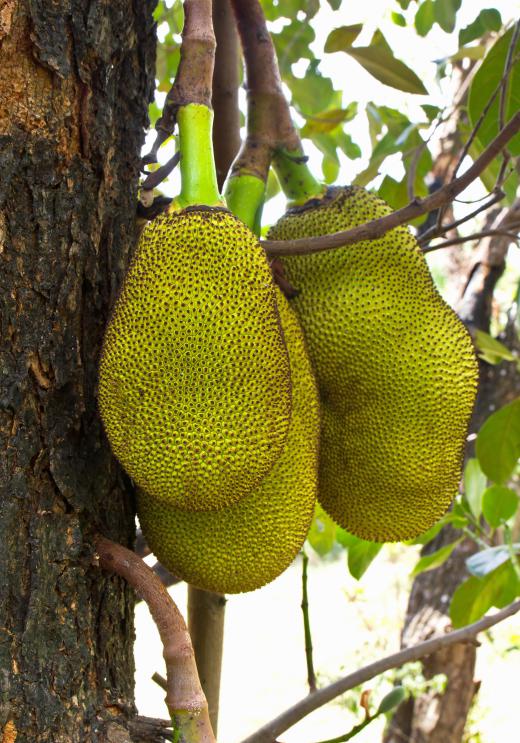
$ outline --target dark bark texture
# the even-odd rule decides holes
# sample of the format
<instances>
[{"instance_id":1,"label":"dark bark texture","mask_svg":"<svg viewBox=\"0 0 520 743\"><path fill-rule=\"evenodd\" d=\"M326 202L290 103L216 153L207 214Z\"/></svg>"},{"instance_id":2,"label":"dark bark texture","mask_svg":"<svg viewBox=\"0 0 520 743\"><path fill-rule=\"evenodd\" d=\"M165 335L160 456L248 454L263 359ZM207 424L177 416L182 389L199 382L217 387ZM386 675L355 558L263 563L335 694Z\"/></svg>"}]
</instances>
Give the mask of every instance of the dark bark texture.
<instances>
[{"instance_id":1,"label":"dark bark texture","mask_svg":"<svg viewBox=\"0 0 520 743\"><path fill-rule=\"evenodd\" d=\"M2 743L130 741L126 719L133 714L133 596L121 580L104 573L93 564L92 534L97 531L128 546L133 543L134 511L131 488L112 457L97 414L96 397L97 366L103 330L133 244L139 154L153 85L155 34L152 12L156 0L4 0L0 5L0 448L0 739Z\"/></svg>"}]
</instances>

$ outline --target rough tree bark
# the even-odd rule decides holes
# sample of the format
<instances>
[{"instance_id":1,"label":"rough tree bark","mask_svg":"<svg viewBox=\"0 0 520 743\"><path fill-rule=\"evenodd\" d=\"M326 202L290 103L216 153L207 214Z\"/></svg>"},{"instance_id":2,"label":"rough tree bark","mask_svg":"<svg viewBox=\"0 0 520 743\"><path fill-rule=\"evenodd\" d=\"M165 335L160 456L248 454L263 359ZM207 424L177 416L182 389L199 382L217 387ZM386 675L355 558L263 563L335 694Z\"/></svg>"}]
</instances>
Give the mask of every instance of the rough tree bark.
<instances>
[{"instance_id":1,"label":"rough tree bark","mask_svg":"<svg viewBox=\"0 0 520 743\"><path fill-rule=\"evenodd\" d=\"M156 0L53 0L5 0L0 5L0 279L1 314L0 473L0 740L4 743L74 743L130 740L125 720L133 714L133 597L126 585L93 565L92 535L96 530L126 545L133 544L134 511L130 486L111 456L96 410L97 363L103 330L133 244L139 154L153 85L155 38L152 10Z\"/></svg>"}]
</instances>

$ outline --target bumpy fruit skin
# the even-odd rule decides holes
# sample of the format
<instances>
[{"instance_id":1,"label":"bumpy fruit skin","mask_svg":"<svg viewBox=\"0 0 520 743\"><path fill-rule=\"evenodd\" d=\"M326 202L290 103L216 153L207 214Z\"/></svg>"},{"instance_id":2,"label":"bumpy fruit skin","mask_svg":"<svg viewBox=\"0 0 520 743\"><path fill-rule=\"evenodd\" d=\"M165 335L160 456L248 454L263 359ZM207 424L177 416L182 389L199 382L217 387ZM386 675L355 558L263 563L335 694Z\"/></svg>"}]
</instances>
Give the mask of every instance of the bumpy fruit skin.
<instances>
[{"instance_id":1,"label":"bumpy fruit skin","mask_svg":"<svg viewBox=\"0 0 520 743\"><path fill-rule=\"evenodd\" d=\"M406 227L398 227L380 238L313 255L295 256L283 260L289 282L300 292L293 303L303 328L318 381L322 411L319 500L326 511L345 529L363 539L378 541L394 541L416 537L443 515L457 491L466 432L476 393L478 370L471 339L459 319L438 294L417 243ZM331 188L325 198L291 210L271 230L269 238L286 239L314 236L345 230L391 212L386 203L361 188Z\"/></svg>"},{"instance_id":2,"label":"bumpy fruit skin","mask_svg":"<svg viewBox=\"0 0 520 743\"><path fill-rule=\"evenodd\" d=\"M198 511L217 509L240 499L257 486L275 463L283 449L289 427L291 404L289 361L281 332L272 279L265 255L253 233L226 209L190 206L184 210L159 216L144 229L105 334L100 366L99 408L113 451L131 477L149 495L179 508Z\"/></svg>"},{"instance_id":3,"label":"bumpy fruit skin","mask_svg":"<svg viewBox=\"0 0 520 743\"><path fill-rule=\"evenodd\" d=\"M219 511L195 513L173 509L142 493L138 493L138 512L140 523L149 545L159 560L175 575L200 588L221 593L236 593L254 590L276 578L292 561L299 551L309 528L316 500L319 427L319 416L317 390L300 327L294 313L283 296L279 294L280 315L289 355L293 389L293 412L287 440L283 453L259 487L237 503Z\"/></svg>"}]
</instances>

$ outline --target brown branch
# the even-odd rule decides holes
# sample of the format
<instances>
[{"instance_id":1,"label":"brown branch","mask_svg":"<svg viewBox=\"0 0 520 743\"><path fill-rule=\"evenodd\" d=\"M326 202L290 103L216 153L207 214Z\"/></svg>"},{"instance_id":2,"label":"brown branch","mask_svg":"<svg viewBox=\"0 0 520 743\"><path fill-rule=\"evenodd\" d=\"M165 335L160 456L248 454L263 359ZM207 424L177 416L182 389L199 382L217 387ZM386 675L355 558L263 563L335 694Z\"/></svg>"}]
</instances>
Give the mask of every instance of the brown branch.
<instances>
[{"instance_id":1,"label":"brown branch","mask_svg":"<svg viewBox=\"0 0 520 743\"><path fill-rule=\"evenodd\" d=\"M233 172L246 171L266 181L272 155L275 149L280 148L295 151L301 149L301 142L292 122L289 108L284 96L273 43L267 27L262 8L258 0L231 0L244 54L246 68L248 100L248 136L233 167Z\"/></svg>"},{"instance_id":2,"label":"brown branch","mask_svg":"<svg viewBox=\"0 0 520 743\"><path fill-rule=\"evenodd\" d=\"M141 716L137 716L128 722L128 726L132 743L171 743L173 734L171 721Z\"/></svg>"},{"instance_id":3,"label":"brown branch","mask_svg":"<svg viewBox=\"0 0 520 743\"><path fill-rule=\"evenodd\" d=\"M95 538L95 546L100 566L124 578L146 602L159 631L163 647L163 655L166 663L167 679L166 703L174 725L189 743L216 743L210 724L207 704L198 677L191 640L184 620L177 607L159 579L140 557L128 549L99 535Z\"/></svg>"},{"instance_id":4,"label":"brown branch","mask_svg":"<svg viewBox=\"0 0 520 743\"><path fill-rule=\"evenodd\" d=\"M437 209L451 201L479 176L520 129L520 112L514 116L464 174L423 199L416 198L408 205L386 216L348 230L318 237L284 241L264 240L262 244L268 255L290 255L314 253L379 237L394 228L433 210Z\"/></svg>"},{"instance_id":5,"label":"brown branch","mask_svg":"<svg viewBox=\"0 0 520 743\"><path fill-rule=\"evenodd\" d=\"M421 234L418 240L419 245L424 245L434 238L457 228L468 221L472 219L482 212L486 211L504 198L505 194L502 190L498 189L488 201L463 217L450 223L444 225L440 225L440 228L435 225Z\"/></svg>"},{"instance_id":6,"label":"brown branch","mask_svg":"<svg viewBox=\"0 0 520 743\"><path fill-rule=\"evenodd\" d=\"M220 190L225 180L230 167L240 147L240 113L238 103L239 73L239 44L233 14L229 0L213 0L213 21L216 40L216 47L215 66L213 76L213 84L212 103L214 112L213 141L218 184Z\"/></svg>"},{"instance_id":7,"label":"brown branch","mask_svg":"<svg viewBox=\"0 0 520 743\"><path fill-rule=\"evenodd\" d=\"M519 237L516 233L506 231L497 229L489 229L491 230L486 230L466 236L462 236L444 241L441 243L434 245L429 245L422 248L422 252L426 254L431 252L451 246L461 244L472 241L478 240L485 237L494 236L498 236L509 237L513 240L518 241Z\"/></svg>"},{"instance_id":8,"label":"brown branch","mask_svg":"<svg viewBox=\"0 0 520 743\"><path fill-rule=\"evenodd\" d=\"M262 727L241 743L273 743L279 735L294 725L312 712L349 690L393 668L397 668L406 663L421 659L445 647L458 643L474 642L476 635L501 622L520 611L520 599L505 608L468 626L428 640L400 651L375 662L305 697L279 716Z\"/></svg>"},{"instance_id":9,"label":"brown branch","mask_svg":"<svg viewBox=\"0 0 520 743\"><path fill-rule=\"evenodd\" d=\"M149 153L142 158L142 165L156 162L159 147L174 132L179 107L193 103L197 103L211 108L212 83L216 42L212 23L211 0L184 0L184 23L179 65L174 82L166 97L162 114L156 123L156 139Z\"/></svg>"},{"instance_id":10,"label":"brown branch","mask_svg":"<svg viewBox=\"0 0 520 743\"><path fill-rule=\"evenodd\" d=\"M470 330L477 329L489 331L494 291L498 280L504 271L507 253L511 240L499 234L485 238L481 241L475 262L470 272L460 300L456 308L457 314ZM520 198L508 209L503 209L488 225L490 229L499 232L513 232L517 234L520 228ZM487 415L488 410L487 402L483 409Z\"/></svg>"}]
</instances>

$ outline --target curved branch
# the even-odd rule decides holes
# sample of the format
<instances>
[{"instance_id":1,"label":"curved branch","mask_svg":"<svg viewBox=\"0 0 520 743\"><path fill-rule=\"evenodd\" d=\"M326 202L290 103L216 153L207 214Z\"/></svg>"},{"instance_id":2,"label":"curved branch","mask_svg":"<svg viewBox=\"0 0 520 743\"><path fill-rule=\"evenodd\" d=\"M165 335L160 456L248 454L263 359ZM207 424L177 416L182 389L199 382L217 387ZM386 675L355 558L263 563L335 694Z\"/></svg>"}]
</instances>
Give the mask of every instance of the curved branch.
<instances>
[{"instance_id":1,"label":"curved branch","mask_svg":"<svg viewBox=\"0 0 520 743\"><path fill-rule=\"evenodd\" d=\"M476 179L520 130L520 112L514 116L464 174L423 199L416 198L406 206L386 216L348 230L318 237L283 241L265 240L261 243L268 254L277 256L315 253L379 237L396 227L441 207L451 201Z\"/></svg>"},{"instance_id":2,"label":"curved branch","mask_svg":"<svg viewBox=\"0 0 520 743\"><path fill-rule=\"evenodd\" d=\"M266 181L273 151L279 147L290 150L301 150L301 142L292 122L289 108L284 96L273 43L266 24L264 13L258 0L231 0L243 49L247 76L248 118L248 129L247 138L233 166L233 173L243 171L253 174Z\"/></svg>"},{"instance_id":3,"label":"curved branch","mask_svg":"<svg viewBox=\"0 0 520 743\"><path fill-rule=\"evenodd\" d=\"M373 678L390 669L399 667L406 663L418 660L435 652L441 648L458 643L473 642L477 634L501 622L520 611L520 600L517 600L502 610L465 627L412 646L366 666L307 696L247 738L241 743L273 743L278 736L312 712L349 690Z\"/></svg>"},{"instance_id":4,"label":"curved branch","mask_svg":"<svg viewBox=\"0 0 520 743\"><path fill-rule=\"evenodd\" d=\"M498 229L489 229L466 236L462 236L450 239L437 244L424 246L421 251L425 254L451 246L479 240L485 237L495 236L506 237L510 238L510 242L519 240L519 236L516 233Z\"/></svg>"},{"instance_id":5,"label":"curved branch","mask_svg":"<svg viewBox=\"0 0 520 743\"><path fill-rule=\"evenodd\" d=\"M207 703L199 681L191 640L184 620L177 607L158 577L153 572L135 553L119 544L98 535L95 540L95 546L101 567L122 577L133 587L148 605L151 614L158 628L162 643L167 673L167 686L166 701L174 726L189 743L216 743L209 719Z\"/></svg>"}]
</instances>

